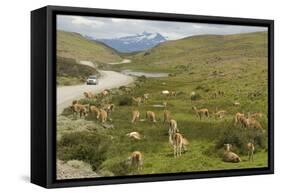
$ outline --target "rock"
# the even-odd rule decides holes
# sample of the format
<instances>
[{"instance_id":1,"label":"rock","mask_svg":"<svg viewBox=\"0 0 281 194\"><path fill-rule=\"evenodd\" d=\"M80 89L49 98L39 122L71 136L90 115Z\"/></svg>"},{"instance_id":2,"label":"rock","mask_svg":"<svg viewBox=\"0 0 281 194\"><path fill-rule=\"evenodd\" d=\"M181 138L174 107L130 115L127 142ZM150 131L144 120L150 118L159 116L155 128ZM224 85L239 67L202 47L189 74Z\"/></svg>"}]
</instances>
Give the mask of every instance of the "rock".
<instances>
[{"instance_id":1,"label":"rock","mask_svg":"<svg viewBox=\"0 0 281 194\"><path fill-rule=\"evenodd\" d=\"M106 129L114 129L114 125L112 124L108 124L105 123L101 125Z\"/></svg>"}]
</instances>

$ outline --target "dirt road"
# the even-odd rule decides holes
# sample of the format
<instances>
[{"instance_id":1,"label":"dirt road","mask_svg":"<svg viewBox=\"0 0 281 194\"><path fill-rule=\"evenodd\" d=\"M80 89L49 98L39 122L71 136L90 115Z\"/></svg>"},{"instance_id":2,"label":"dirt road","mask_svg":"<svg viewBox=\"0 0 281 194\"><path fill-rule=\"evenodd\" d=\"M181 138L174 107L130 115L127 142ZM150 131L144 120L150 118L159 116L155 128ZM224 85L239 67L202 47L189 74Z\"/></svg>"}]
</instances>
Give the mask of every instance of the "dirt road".
<instances>
[{"instance_id":1,"label":"dirt road","mask_svg":"<svg viewBox=\"0 0 281 194\"><path fill-rule=\"evenodd\" d=\"M105 89L110 89L122 86L123 85L127 85L133 82L134 81L132 77L116 72L112 71L111 71L99 71L101 75L98 85L90 85L82 84L84 85L67 86L57 87L57 115L61 114L64 108L65 108L71 104L72 100L77 99L78 99L83 96L83 92L88 91L90 91L94 93L98 93L104 90Z\"/></svg>"}]
</instances>

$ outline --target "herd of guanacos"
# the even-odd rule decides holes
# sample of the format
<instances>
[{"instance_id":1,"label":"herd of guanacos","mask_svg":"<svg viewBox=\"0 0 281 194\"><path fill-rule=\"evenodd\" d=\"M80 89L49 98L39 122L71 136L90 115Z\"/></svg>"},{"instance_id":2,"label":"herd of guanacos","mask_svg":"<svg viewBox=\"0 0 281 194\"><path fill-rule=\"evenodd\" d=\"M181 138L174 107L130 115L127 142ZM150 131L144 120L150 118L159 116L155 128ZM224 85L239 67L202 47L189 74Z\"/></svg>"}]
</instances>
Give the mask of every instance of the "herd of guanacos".
<instances>
[{"instance_id":1,"label":"herd of guanacos","mask_svg":"<svg viewBox=\"0 0 281 194\"><path fill-rule=\"evenodd\" d=\"M164 110L163 115L164 117L163 122L169 124L168 132L169 136L169 143L173 146L174 152L174 157L176 158L181 156L183 150L186 150L186 148L189 144L189 142L179 131L176 120L171 118L171 113L167 109L167 103L165 100L163 103ZM74 100L70 107L74 115L86 116L88 114L94 114L96 118L102 122L100 123L105 123L115 108L115 104L106 104L99 108L97 106L86 104L81 104L78 100ZM252 128L259 129L265 132L257 118L261 118L263 114L259 112L251 114L246 115L243 113L237 112L234 117L235 125L239 124L245 128ZM225 162L231 162L236 163L241 162L241 158L237 154L232 151L232 145L228 143L224 145L224 153L222 159ZM128 163L138 169L142 168L143 164L143 154L139 151L133 151L127 159ZM196 107L192 107L192 108L200 120L204 117L208 118L210 115L208 108L197 109ZM248 142L246 146L248 153L248 160L253 162L255 147L254 142ZM149 98L149 94L147 93L140 97L132 97L132 101L136 103L137 106L147 102ZM146 111L146 120L156 123L156 117L154 111ZM131 123L135 123L140 120L140 112L137 110L133 110ZM125 135L136 140L139 140L143 138L138 132L134 131ZM225 110L217 110L214 114L215 118L223 118L227 112ZM160 93L165 96L176 96L176 92L172 91L164 90ZM84 97L90 99L97 98L97 96L90 92L84 92ZM105 97L110 94L110 90L105 90L100 93L100 97ZM239 101L234 103L235 106L239 105Z\"/></svg>"}]
</instances>

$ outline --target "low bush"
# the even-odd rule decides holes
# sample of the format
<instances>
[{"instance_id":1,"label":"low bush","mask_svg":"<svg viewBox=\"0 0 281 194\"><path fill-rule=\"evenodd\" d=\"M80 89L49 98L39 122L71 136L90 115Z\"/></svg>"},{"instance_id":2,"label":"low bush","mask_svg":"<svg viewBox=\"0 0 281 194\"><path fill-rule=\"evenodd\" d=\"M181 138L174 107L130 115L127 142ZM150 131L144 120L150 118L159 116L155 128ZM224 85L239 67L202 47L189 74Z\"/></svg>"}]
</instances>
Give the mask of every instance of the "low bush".
<instances>
[{"instance_id":1,"label":"low bush","mask_svg":"<svg viewBox=\"0 0 281 194\"><path fill-rule=\"evenodd\" d=\"M57 147L57 154L59 159L67 161L68 160L81 160L86 162L90 164L93 170L97 170L103 161L106 160L106 154L109 147L111 143L110 137L106 135L100 133L83 131L84 132L76 132L64 134L58 142Z\"/></svg>"},{"instance_id":2,"label":"low bush","mask_svg":"<svg viewBox=\"0 0 281 194\"><path fill-rule=\"evenodd\" d=\"M132 105L132 98L130 96L124 95L120 95L122 96L116 96L112 99L115 104L118 104L120 106L128 106Z\"/></svg>"},{"instance_id":3,"label":"low bush","mask_svg":"<svg viewBox=\"0 0 281 194\"><path fill-rule=\"evenodd\" d=\"M80 98L79 103L84 104L86 104L98 106L100 105L99 101L97 99L93 99L83 98L84 99L81 99Z\"/></svg>"},{"instance_id":4,"label":"low bush","mask_svg":"<svg viewBox=\"0 0 281 194\"><path fill-rule=\"evenodd\" d=\"M133 174L135 174L136 170L136 169L130 166L126 160L117 159L113 161L108 162L111 164L107 164L107 166L108 170L114 174L114 175L121 176Z\"/></svg>"},{"instance_id":5,"label":"low bush","mask_svg":"<svg viewBox=\"0 0 281 194\"><path fill-rule=\"evenodd\" d=\"M248 142L254 142L256 150L257 152L261 149L266 149L267 145L267 139L266 134L259 130L255 129L246 129L239 127L233 127L233 124L228 124L228 126L226 126L224 130L222 130L216 141L215 148L217 150L224 147L224 143L225 144L229 143L233 145L235 150L236 151L241 154L247 154L247 151L246 146Z\"/></svg>"},{"instance_id":6,"label":"low bush","mask_svg":"<svg viewBox=\"0 0 281 194\"><path fill-rule=\"evenodd\" d=\"M145 80L147 79L145 75L143 75L139 77L138 78L137 80L141 82L147 81Z\"/></svg>"},{"instance_id":7,"label":"low bush","mask_svg":"<svg viewBox=\"0 0 281 194\"><path fill-rule=\"evenodd\" d=\"M193 93L192 91L190 98L191 100L195 101L196 100L200 100L201 99L201 95L198 93L193 92L195 93Z\"/></svg>"},{"instance_id":8,"label":"low bush","mask_svg":"<svg viewBox=\"0 0 281 194\"><path fill-rule=\"evenodd\" d=\"M66 108L65 107L61 114L63 116L68 116L73 114L73 111L70 106Z\"/></svg>"},{"instance_id":9,"label":"low bush","mask_svg":"<svg viewBox=\"0 0 281 194\"><path fill-rule=\"evenodd\" d=\"M98 71L94 68L89 66L79 64L73 59L61 57L58 57L57 60L57 76L66 76L73 77L81 79L82 78L86 79L89 75L98 75Z\"/></svg>"},{"instance_id":10,"label":"low bush","mask_svg":"<svg viewBox=\"0 0 281 194\"><path fill-rule=\"evenodd\" d=\"M67 86L80 84L84 82L84 79L82 78L77 77L65 76L58 76L57 79L57 85L62 85Z\"/></svg>"},{"instance_id":11,"label":"low bush","mask_svg":"<svg viewBox=\"0 0 281 194\"><path fill-rule=\"evenodd\" d=\"M211 90L208 85L202 84L204 85L199 85L194 89L197 90L201 90L205 92L209 92Z\"/></svg>"}]
</instances>

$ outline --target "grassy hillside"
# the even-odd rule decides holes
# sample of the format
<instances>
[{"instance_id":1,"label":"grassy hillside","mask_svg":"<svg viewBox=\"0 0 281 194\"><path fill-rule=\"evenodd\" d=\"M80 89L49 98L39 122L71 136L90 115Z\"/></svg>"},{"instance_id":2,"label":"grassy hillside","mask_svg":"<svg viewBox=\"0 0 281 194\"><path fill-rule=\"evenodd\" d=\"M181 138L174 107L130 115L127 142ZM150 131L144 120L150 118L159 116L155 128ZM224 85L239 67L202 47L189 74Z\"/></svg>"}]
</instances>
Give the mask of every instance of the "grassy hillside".
<instances>
[{"instance_id":1,"label":"grassy hillside","mask_svg":"<svg viewBox=\"0 0 281 194\"><path fill-rule=\"evenodd\" d=\"M118 68L147 71L163 71L172 73L170 77L156 78L139 78L132 87L132 93L127 93L119 89L112 90L110 96L105 99L89 100L81 98L81 103L100 105L110 102L116 104L116 110L111 114L112 121L107 121L107 124L114 125L114 129L106 129L101 127L101 123L92 117L79 119L74 117L69 111L65 110L64 114L58 118L58 158L65 161L70 160L81 160L91 164L92 168L102 176L163 173L216 170L267 167L267 155L268 103L267 72L267 32L221 36L196 36L175 41L166 42L152 49L148 52L142 52L130 56L132 63L113 66ZM190 142L188 149L180 158L173 158L173 150L168 141L168 125L163 123L163 109L152 106L162 104L164 100L168 102L167 109L171 111L172 117L177 121L179 130ZM258 119L266 133L262 133L256 129L244 128L234 124L234 115L238 112L263 112L263 117ZM223 144L233 143L234 151L242 157L242 163L227 163L222 161ZM144 156L144 164L142 169L138 171L127 166L124 162L132 151L141 151ZM145 119L145 112L149 110L155 111L157 122L154 124L146 120L131 124L131 111L137 109L141 114L141 119ZM245 147L246 143L254 139L256 145L255 158L253 162L247 160L247 151ZM212 116L209 118L199 119L192 109L193 105L199 108L207 108ZM139 107L131 103L131 96L141 96L145 93L149 93L149 99L147 103L142 103ZM130 139L125 135L134 130L146 137L140 141ZM214 119L213 114L216 109L227 111L225 117L221 119ZM162 90L177 91L177 97L165 97L160 94ZM194 91L198 97L195 101L189 95ZM213 96L219 91L224 92L222 96ZM239 102L241 106L234 106L232 102Z\"/></svg>"},{"instance_id":2,"label":"grassy hillside","mask_svg":"<svg viewBox=\"0 0 281 194\"><path fill-rule=\"evenodd\" d=\"M99 74L97 70L95 68L77 63L74 59L69 58L65 58L57 56L57 84L60 85L73 85L81 83L85 83L86 80L88 76L93 75L97 75Z\"/></svg>"},{"instance_id":3,"label":"grassy hillside","mask_svg":"<svg viewBox=\"0 0 281 194\"><path fill-rule=\"evenodd\" d=\"M145 70L150 71L169 71L178 72L183 69L196 70L202 70L199 68L219 68L222 66L228 68L228 65L239 68L243 64L248 64L265 63L267 59L267 32L255 32L257 33L252 33L232 35L203 35L190 37L178 40L165 42L147 51L138 53L131 56L133 63L124 65L120 67Z\"/></svg>"},{"instance_id":4,"label":"grassy hillside","mask_svg":"<svg viewBox=\"0 0 281 194\"><path fill-rule=\"evenodd\" d=\"M122 61L121 57L120 56L116 54L114 50L108 47L103 44L93 41L88 40L81 35L77 33L68 32L62 31L57 31L57 55L62 57L75 59L76 60L86 60L98 63L102 63L115 62Z\"/></svg>"}]
</instances>

